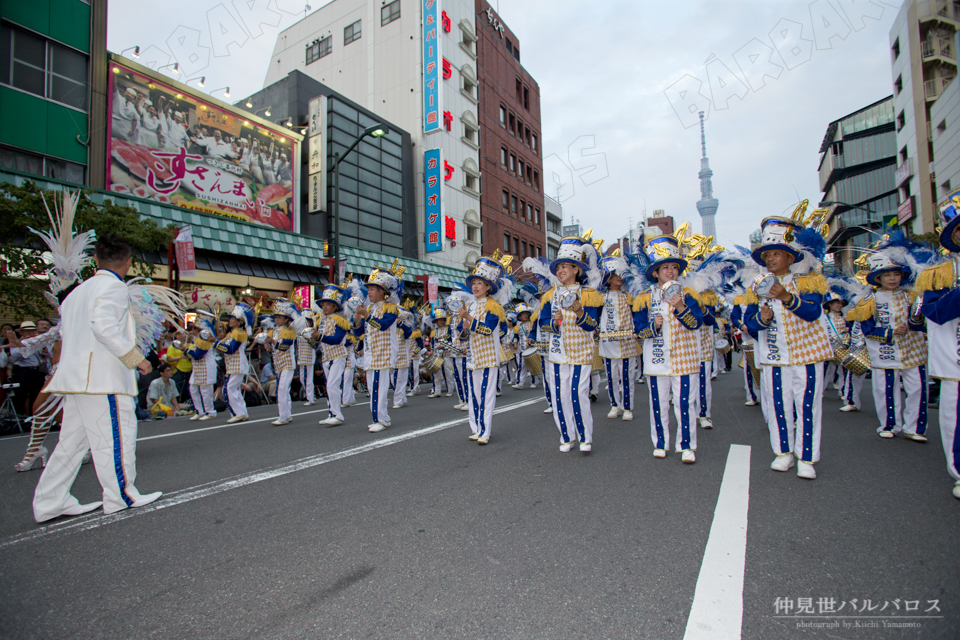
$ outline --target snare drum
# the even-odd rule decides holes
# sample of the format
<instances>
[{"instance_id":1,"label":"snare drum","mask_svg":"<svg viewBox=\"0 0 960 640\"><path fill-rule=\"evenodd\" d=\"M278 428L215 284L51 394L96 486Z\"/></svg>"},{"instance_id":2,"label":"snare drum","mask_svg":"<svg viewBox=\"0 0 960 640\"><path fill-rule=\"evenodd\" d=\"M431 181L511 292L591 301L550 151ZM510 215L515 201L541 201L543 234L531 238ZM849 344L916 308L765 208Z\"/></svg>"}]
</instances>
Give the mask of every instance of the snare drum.
<instances>
[{"instance_id":1,"label":"snare drum","mask_svg":"<svg viewBox=\"0 0 960 640\"><path fill-rule=\"evenodd\" d=\"M724 338L718 338L715 342L715 347L718 352L724 354L728 353L732 348L728 340Z\"/></svg>"},{"instance_id":2,"label":"snare drum","mask_svg":"<svg viewBox=\"0 0 960 640\"><path fill-rule=\"evenodd\" d=\"M542 374L542 370L541 357L537 347L534 346L522 351L521 354L523 360L532 376L538 376Z\"/></svg>"},{"instance_id":3,"label":"snare drum","mask_svg":"<svg viewBox=\"0 0 960 640\"><path fill-rule=\"evenodd\" d=\"M440 371L443 366L444 359L439 351L435 351L432 356L426 359L423 364L425 371L430 378L439 371Z\"/></svg>"}]
</instances>

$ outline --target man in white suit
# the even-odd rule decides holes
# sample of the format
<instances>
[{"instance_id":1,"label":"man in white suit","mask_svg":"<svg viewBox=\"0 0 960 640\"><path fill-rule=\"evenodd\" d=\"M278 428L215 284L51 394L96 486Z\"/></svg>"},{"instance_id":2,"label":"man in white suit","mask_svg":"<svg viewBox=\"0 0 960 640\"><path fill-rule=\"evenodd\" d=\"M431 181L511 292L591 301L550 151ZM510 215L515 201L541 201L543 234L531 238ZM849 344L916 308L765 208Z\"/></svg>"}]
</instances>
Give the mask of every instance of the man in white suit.
<instances>
[{"instance_id":1,"label":"man in white suit","mask_svg":"<svg viewBox=\"0 0 960 640\"><path fill-rule=\"evenodd\" d=\"M58 368L46 387L47 392L64 395L65 401L59 441L38 483L33 503L35 521L41 522L65 515L79 515L103 506L105 514L146 505L160 498L162 491L142 496L134 485L136 477L135 456L137 429L135 406L137 394L136 369L145 374L150 372L151 366L136 346L136 328L130 312L127 286L123 280L132 263L130 244L118 236L108 233L96 243L97 272L68 295L61 307L62 352ZM103 491L103 502L81 504L70 492L88 446L91 450L97 475Z\"/></svg>"}]
</instances>

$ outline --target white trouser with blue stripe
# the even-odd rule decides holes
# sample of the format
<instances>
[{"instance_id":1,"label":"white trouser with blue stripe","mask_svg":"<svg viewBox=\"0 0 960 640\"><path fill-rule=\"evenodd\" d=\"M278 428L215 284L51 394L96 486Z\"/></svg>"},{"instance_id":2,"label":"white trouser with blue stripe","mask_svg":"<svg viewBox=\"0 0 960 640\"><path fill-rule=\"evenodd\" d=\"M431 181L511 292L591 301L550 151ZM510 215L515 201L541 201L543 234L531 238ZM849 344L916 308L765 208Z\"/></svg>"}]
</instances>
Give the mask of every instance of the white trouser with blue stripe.
<instances>
[{"instance_id":1,"label":"white trouser with blue stripe","mask_svg":"<svg viewBox=\"0 0 960 640\"><path fill-rule=\"evenodd\" d=\"M461 357L452 359L453 367L453 374L457 390L457 393L460 403L469 403L469 382L467 377L468 373L466 366L466 358Z\"/></svg>"},{"instance_id":2,"label":"white trouser with blue stripe","mask_svg":"<svg viewBox=\"0 0 960 640\"><path fill-rule=\"evenodd\" d=\"M278 406L279 420L286 421L292 419L292 400L290 392L294 374L294 370L283 370L279 372L277 388L277 402Z\"/></svg>"},{"instance_id":3,"label":"white trouser with blue stripe","mask_svg":"<svg viewBox=\"0 0 960 640\"><path fill-rule=\"evenodd\" d=\"M381 370L367 370L366 375L367 385L370 396L370 404L373 423L379 423L385 426L390 426L391 420L387 410L388 408L389 386L390 379L393 373L393 369L383 369Z\"/></svg>"},{"instance_id":4,"label":"white trouser with blue stripe","mask_svg":"<svg viewBox=\"0 0 960 640\"><path fill-rule=\"evenodd\" d=\"M451 359L444 359L442 367L437 372L433 374L431 394L439 395L445 386L447 393L452 393L454 388L453 375L453 367Z\"/></svg>"},{"instance_id":5,"label":"white trouser with blue stripe","mask_svg":"<svg viewBox=\"0 0 960 640\"><path fill-rule=\"evenodd\" d=\"M960 440L957 427L960 416L960 394L958 390L960 382L953 380L944 380L941 383L939 416L941 437L949 473L956 483L960 483Z\"/></svg>"},{"instance_id":6,"label":"white trouser with blue stripe","mask_svg":"<svg viewBox=\"0 0 960 640\"><path fill-rule=\"evenodd\" d=\"M823 376L824 372L822 362L804 365L780 366L762 366L762 383L769 402L765 409L772 449L776 455L794 455L801 461L812 464L819 461L822 419Z\"/></svg>"},{"instance_id":7,"label":"white trouser with blue stripe","mask_svg":"<svg viewBox=\"0 0 960 640\"><path fill-rule=\"evenodd\" d=\"M749 363L744 356L743 368L744 378L744 386L747 401L758 402L760 401L755 384L755 381Z\"/></svg>"},{"instance_id":8,"label":"white trouser with blue stripe","mask_svg":"<svg viewBox=\"0 0 960 640\"><path fill-rule=\"evenodd\" d=\"M468 371L470 378L469 393L470 397L469 408L469 426L472 434L476 433L480 437L490 437L491 433L493 415L495 410L498 369L493 367Z\"/></svg>"},{"instance_id":9,"label":"white trouser with blue stripe","mask_svg":"<svg viewBox=\"0 0 960 640\"><path fill-rule=\"evenodd\" d=\"M344 416L342 411L343 397L343 386L344 378L343 373L345 368L346 358L342 357L329 361L324 361L322 365L326 381L326 385L329 415L343 420Z\"/></svg>"},{"instance_id":10,"label":"white trouser with blue stripe","mask_svg":"<svg viewBox=\"0 0 960 640\"><path fill-rule=\"evenodd\" d=\"M316 399L314 377L314 364L308 365L300 365L298 368L301 384L305 392L305 402L314 403Z\"/></svg>"},{"instance_id":11,"label":"white trouser with blue stripe","mask_svg":"<svg viewBox=\"0 0 960 640\"><path fill-rule=\"evenodd\" d=\"M647 375L647 381L649 386L650 406L651 439L656 449L667 450L670 441L669 420L670 398L672 393L674 400L674 410L678 424L675 446L677 452L690 450L695 451L697 447L697 437L696 420L697 416L698 374L687 374L675 376L661 376Z\"/></svg>"},{"instance_id":12,"label":"white trouser with blue stripe","mask_svg":"<svg viewBox=\"0 0 960 640\"><path fill-rule=\"evenodd\" d=\"M700 365L698 403L700 418L712 418L712 386L711 375L716 371L713 359L708 361L701 361Z\"/></svg>"},{"instance_id":13,"label":"white trouser with blue stripe","mask_svg":"<svg viewBox=\"0 0 960 640\"><path fill-rule=\"evenodd\" d=\"M227 404L227 407L232 416L248 416L248 411L245 402L242 389L242 384L245 378L244 374L227 374L224 385L225 393L223 394Z\"/></svg>"},{"instance_id":14,"label":"white trouser with blue stripe","mask_svg":"<svg viewBox=\"0 0 960 640\"><path fill-rule=\"evenodd\" d=\"M904 432L910 434L925 434L927 425L927 392L926 367L922 365L918 367L903 369L872 369L872 383L874 400L880 425L877 431L890 431L894 433ZM902 380L906 398L901 399L900 384Z\"/></svg>"},{"instance_id":15,"label":"white trouser with blue stripe","mask_svg":"<svg viewBox=\"0 0 960 640\"><path fill-rule=\"evenodd\" d=\"M217 412L214 406L213 395L214 385L196 385L192 384L189 386L191 399L195 410L199 415L205 415L216 416Z\"/></svg>"},{"instance_id":16,"label":"white trouser with blue stripe","mask_svg":"<svg viewBox=\"0 0 960 640\"><path fill-rule=\"evenodd\" d=\"M548 363L548 368L544 371L549 381L552 397L556 400L553 404L555 424L560 432L562 444L578 441L587 444L592 444L593 421L591 405L589 397L592 365L577 365Z\"/></svg>"},{"instance_id":17,"label":"white trouser with blue stripe","mask_svg":"<svg viewBox=\"0 0 960 640\"><path fill-rule=\"evenodd\" d=\"M634 382L637 358L625 358L621 359L603 358L607 376L608 394L612 407L618 407L626 411L633 411Z\"/></svg>"},{"instance_id":18,"label":"white trouser with blue stripe","mask_svg":"<svg viewBox=\"0 0 960 640\"><path fill-rule=\"evenodd\" d=\"M552 400L551 385L548 380L549 375L552 368L551 364L546 357L540 355L541 367L544 376L544 383L543 385L545 398L549 408L552 408L553 404Z\"/></svg>"},{"instance_id":19,"label":"white trouser with blue stripe","mask_svg":"<svg viewBox=\"0 0 960 640\"><path fill-rule=\"evenodd\" d=\"M345 361L345 366L342 378L342 398L343 404L351 404L356 402L354 383L356 370L355 365L352 364L352 358L347 357Z\"/></svg>"},{"instance_id":20,"label":"white trouser with blue stripe","mask_svg":"<svg viewBox=\"0 0 960 640\"><path fill-rule=\"evenodd\" d=\"M861 408L861 392L863 384L867 374L857 375L847 369L843 369L843 384L840 393L841 399L845 405L852 405L859 409Z\"/></svg>"},{"instance_id":21,"label":"white trouser with blue stripe","mask_svg":"<svg viewBox=\"0 0 960 640\"><path fill-rule=\"evenodd\" d=\"M135 487L137 423L135 412L135 400L132 396L69 394L64 396L63 415L59 441L49 459L36 488L33 502L34 518L39 522L61 515L65 509L79 505L78 501L70 492L85 453L90 447L98 479L103 490L103 509L106 514L126 509L142 496Z\"/></svg>"},{"instance_id":22,"label":"white trouser with blue stripe","mask_svg":"<svg viewBox=\"0 0 960 640\"><path fill-rule=\"evenodd\" d=\"M403 406L407 401L406 395L409 379L408 366L405 366L401 369L394 369L392 376L392 383L394 387L394 405Z\"/></svg>"}]
</instances>

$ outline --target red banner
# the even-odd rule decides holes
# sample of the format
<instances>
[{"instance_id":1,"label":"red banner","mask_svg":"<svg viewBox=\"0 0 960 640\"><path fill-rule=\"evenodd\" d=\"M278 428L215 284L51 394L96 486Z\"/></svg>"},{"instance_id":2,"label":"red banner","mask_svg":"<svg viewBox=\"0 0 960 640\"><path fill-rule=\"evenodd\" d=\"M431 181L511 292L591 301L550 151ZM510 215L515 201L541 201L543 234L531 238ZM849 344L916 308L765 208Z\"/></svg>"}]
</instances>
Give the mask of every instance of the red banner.
<instances>
[{"instance_id":1,"label":"red banner","mask_svg":"<svg viewBox=\"0 0 960 640\"><path fill-rule=\"evenodd\" d=\"M176 261L181 277L196 277L196 267L194 250L191 227L189 225L180 229L174 243L176 254Z\"/></svg>"}]
</instances>

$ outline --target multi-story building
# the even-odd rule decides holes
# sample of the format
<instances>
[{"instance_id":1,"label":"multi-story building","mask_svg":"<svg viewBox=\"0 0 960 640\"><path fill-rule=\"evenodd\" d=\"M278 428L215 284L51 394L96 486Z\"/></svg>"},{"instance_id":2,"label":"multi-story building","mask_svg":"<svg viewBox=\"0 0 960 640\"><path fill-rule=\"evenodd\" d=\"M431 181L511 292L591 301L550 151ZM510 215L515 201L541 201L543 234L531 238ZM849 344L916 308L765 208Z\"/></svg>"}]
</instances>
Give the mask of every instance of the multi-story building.
<instances>
[{"instance_id":1,"label":"multi-story building","mask_svg":"<svg viewBox=\"0 0 960 640\"><path fill-rule=\"evenodd\" d=\"M832 209L827 220L830 230L828 253L834 253L834 263L851 268L861 249L876 241L878 236L870 230L880 229L886 222L896 219L898 210L897 186L901 173L897 168L897 138L894 121L895 96L889 96L829 124L820 149L819 179L823 202ZM902 184L906 184L906 177L902 177Z\"/></svg>"},{"instance_id":2,"label":"multi-story building","mask_svg":"<svg viewBox=\"0 0 960 640\"><path fill-rule=\"evenodd\" d=\"M481 198L481 219L483 223L483 253L488 254L498 248L522 261L526 257L544 255L545 202L542 186L542 147L539 86L521 64L519 39L502 21L486 0L476 0L478 75L480 94L480 126L483 131L480 161L484 189Z\"/></svg>"},{"instance_id":3,"label":"multi-story building","mask_svg":"<svg viewBox=\"0 0 960 640\"><path fill-rule=\"evenodd\" d=\"M936 177L930 167L934 159L930 115L930 107L957 74L957 53L954 43L954 36L960 24L960 3L946 0L908 0L903 5L889 33L891 50L897 153L897 184L899 192L898 222L916 234L935 231Z\"/></svg>"},{"instance_id":4,"label":"multi-story building","mask_svg":"<svg viewBox=\"0 0 960 640\"><path fill-rule=\"evenodd\" d=\"M477 56L473 0L448 0L440 11L436 2L401 0L378 2L371 0L333 0L279 34L264 84L266 88L296 69L409 132L413 149L416 226L412 236L402 238L403 247L414 246L418 256L432 263L460 268L473 265L481 250L480 183Z\"/></svg>"},{"instance_id":5,"label":"multi-story building","mask_svg":"<svg viewBox=\"0 0 960 640\"><path fill-rule=\"evenodd\" d=\"M85 185L103 187L105 142L102 134L106 120L106 0L39 0L35 2L3 2L0 6L0 112L0 167Z\"/></svg>"},{"instance_id":6,"label":"multi-story building","mask_svg":"<svg viewBox=\"0 0 960 640\"><path fill-rule=\"evenodd\" d=\"M546 227L546 257L552 260L556 258L562 236L563 210L560 203L549 196L544 196Z\"/></svg>"},{"instance_id":7,"label":"multi-story building","mask_svg":"<svg viewBox=\"0 0 960 640\"><path fill-rule=\"evenodd\" d=\"M934 156L936 160L934 169L936 177L936 194L938 201L942 201L947 195L960 188L960 81L955 77L931 107L930 114ZM955 41L955 47L960 47L960 31L958 31Z\"/></svg>"}]
</instances>

